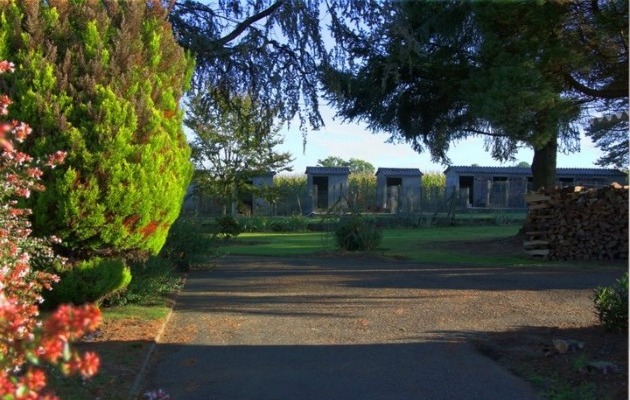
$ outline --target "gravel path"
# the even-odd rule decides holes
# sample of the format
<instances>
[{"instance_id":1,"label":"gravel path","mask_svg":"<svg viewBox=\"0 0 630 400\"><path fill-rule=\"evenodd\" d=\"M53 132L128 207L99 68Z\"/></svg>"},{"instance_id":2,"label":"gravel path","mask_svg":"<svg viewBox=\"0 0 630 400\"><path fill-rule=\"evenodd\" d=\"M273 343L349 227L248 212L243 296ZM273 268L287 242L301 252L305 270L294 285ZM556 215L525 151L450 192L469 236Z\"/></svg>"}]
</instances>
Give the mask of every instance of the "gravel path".
<instances>
[{"instance_id":1,"label":"gravel path","mask_svg":"<svg viewBox=\"0 0 630 400\"><path fill-rule=\"evenodd\" d=\"M595 321L590 298L594 286L611 283L619 276L618 272L449 267L430 267L409 262L357 257L263 258L227 257L212 271L191 273L156 352L145 387L164 388L175 399L314 399L536 399L536 395L528 385L473 349L468 340L489 332L502 332L525 327L568 327Z\"/></svg>"}]
</instances>

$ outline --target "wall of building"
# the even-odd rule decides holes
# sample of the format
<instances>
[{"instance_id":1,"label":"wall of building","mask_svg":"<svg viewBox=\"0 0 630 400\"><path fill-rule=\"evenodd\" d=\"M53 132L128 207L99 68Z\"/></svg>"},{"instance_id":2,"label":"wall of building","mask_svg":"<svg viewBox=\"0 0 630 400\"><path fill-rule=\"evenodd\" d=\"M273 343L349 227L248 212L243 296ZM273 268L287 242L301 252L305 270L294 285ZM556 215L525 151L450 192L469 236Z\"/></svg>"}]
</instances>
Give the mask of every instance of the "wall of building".
<instances>
[{"instance_id":1,"label":"wall of building","mask_svg":"<svg viewBox=\"0 0 630 400\"><path fill-rule=\"evenodd\" d=\"M307 177L308 193L309 191L308 203L305 207L305 213L309 214L318 210L327 210L333 207L336 209L346 209L348 206L348 175L342 174L329 175L317 174L308 174ZM326 207L316 207L317 203L318 189L313 181L320 177L328 177L327 198L327 202Z\"/></svg>"}]
</instances>

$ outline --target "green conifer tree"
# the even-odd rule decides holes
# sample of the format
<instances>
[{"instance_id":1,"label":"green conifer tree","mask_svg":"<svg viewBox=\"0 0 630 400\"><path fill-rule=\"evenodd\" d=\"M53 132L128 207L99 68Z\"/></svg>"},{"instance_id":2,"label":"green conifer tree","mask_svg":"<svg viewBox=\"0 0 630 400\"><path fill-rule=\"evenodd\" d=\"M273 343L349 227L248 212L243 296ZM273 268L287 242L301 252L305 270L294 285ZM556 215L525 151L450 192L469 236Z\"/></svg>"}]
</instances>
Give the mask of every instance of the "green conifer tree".
<instances>
[{"instance_id":1,"label":"green conifer tree","mask_svg":"<svg viewBox=\"0 0 630 400\"><path fill-rule=\"evenodd\" d=\"M175 41L164 10L158 2L114 1L25 1L0 2L0 58L14 61L17 70L4 83L15 101L10 110L15 118L29 122L34 129L33 140L26 145L32 154L41 155L61 148L69 153L66 163L47 176L46 191L33 197L34 224L37 234L55 234L63 239L66 251L74 256L129 254L135 251L157 253L164 243L169 228L178 215L192 172L190 153L182 127L183 114L178 104L193 72L193 63Z\"/></svg>"}]
</instances>

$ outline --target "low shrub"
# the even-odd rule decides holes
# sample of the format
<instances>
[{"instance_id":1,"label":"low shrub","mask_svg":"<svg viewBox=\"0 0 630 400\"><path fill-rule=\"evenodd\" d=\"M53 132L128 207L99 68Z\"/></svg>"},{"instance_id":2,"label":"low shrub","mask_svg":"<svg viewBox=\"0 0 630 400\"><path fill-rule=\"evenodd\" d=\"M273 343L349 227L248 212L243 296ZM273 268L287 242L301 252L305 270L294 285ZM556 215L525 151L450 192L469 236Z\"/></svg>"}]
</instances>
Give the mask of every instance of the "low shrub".
<instances>
[{"instance_id":1,"label":"low shrub","mask_svg":"<svg viewBox=\"0 0 630 400\"><path fill-rule=\"evenodd\" d=\"M180 216L170 228L166 242L159 255L169 260L181 270L186 272L192 264L199 262L201 258L206 256L212 253L215 246L215 240L212 228L203 224L199 218L188 216Z\"/></svg>"},{"instance_id":2,"label":"low shrub","mask_svg":"<svg viewBox=\"0 0 630 400\"><path fill-rule=\"evenodd\" d=\"M284 218L277 218L272 221L269 226L272 232L297 232L306 231L309 223L309 218L302 216L292 216Z\"/></svg>"},{"instance_id":3,"label":"low shrub","mask_svg":"<svg viewBox=\"0 0 630 400\"><path fill-rule=\"evenodd\" d=\"M132 304L147 305L160 304L166 296L179 289L183 282L181 274L177 272L170 260L159 256L151 256L145 261L131 264L131 271L133 278L127 287L127 290L119 292L114 296L109 297L104 305L119 305Z\"/></svg>"},{"instance_id":4,"label":"low shrub","mask_svg":"<svg viewBox=\"0 0 630 400\"><path fill-rule=\"evenodd\" d=\"M374 220L360 215L356 215L346 219L341 220L334 234L337 247L342 250L349 251L367 251L375 249L380 245L383 235L382 230L376 226Z\"/></svg>"},{"instance_id":5,"label":"low shrub","mask_svg":"<svg viewBox=\"0 0 630 400\"><path fill-rule=\"evenodd\" d=\"M109 297L124 290L129 284L132 278L131 271L123 259L107 259L96 257L91 259L78 262L65 271L58 272L61 279L59 283L55 285L53 290L45 294L48 305L53 306L68 303L78 305L86 303L94 303L99 304Z\"/></svg>"},{"instance_id":6,"label":"low shrub","mask_svg":"<svg viewBox=\"0 0 630 400\"><path fill-rule=\"evenodd\" d=\"M595 309L601 323L606 330L613 332L628 332L628 272L614 284L607 287L599 287L595 290L594 301Z\"/></svg>"},{"instance_id":7,"label":"low shrub","mask_svg":"<svg viewBox=\"0 0 630 400\"><path fill-rule=\"evenodd\" d=\"M268 232L270 229L269 225L273 221L274 217L262 216L249 216L245 217L239 217L238 222L241 227L243 232L247 232L251 233L258 232Z\"/></svg>"},{"instance_id":8,"label":"low shrub","mask_svg":"<svg viewBox=\"0 0 630 400\"><path fill-rule=\"evenodd\" d=\"M214 233L219 237L225 239L229 239L237 236L242 232L242 228L238 222L234 217L225 215L227 216L220 217L215 220L214 229Z\"/></svg>"}]
</instances>

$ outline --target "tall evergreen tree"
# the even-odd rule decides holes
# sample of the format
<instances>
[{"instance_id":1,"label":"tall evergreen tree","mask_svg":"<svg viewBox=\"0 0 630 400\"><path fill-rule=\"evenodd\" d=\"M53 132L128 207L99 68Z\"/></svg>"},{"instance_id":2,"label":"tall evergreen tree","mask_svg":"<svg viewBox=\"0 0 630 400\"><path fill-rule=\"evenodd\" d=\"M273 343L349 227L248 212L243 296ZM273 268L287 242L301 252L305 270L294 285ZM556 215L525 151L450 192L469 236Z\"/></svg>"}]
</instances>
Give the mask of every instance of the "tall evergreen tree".
<instances>
[{"instance_id":1,"label":"tall evergreen tree","mask_svg":"<svg viewBox=\"0 0 630 400\"><path fill-rule=\"evenodd\" d=\"M199 88L209 84L233 96L247 95L261 109L265 109L283 121L290 121L297 116L304 131L308 125L316 129L323 125L318 109L318 66L327 56L322 36L322 20L328 9L338 7L340 3L353 2L349 0L335 0L325 3L318 0L244 0L238 1L226 0L206 1L184 0L171 0L169 17L180 44L194 54L196 63L195 85ZM214 101L210 95L206 101Z\"/></svg>"},{"instance_id":2,"label":"tall evergreen tree","mask_svg":"<svg viewBox=\"0 0 630 400\"><path fill-rule=\"evenodd\" d=\"M175 40L166 13L158 1L151 2L86 0L82 1L52 1L45 2L31 1L0 2L0 58L13 60L18 68L4 83L14 98L13 110L15 117L29 122L35 131L27 148L37 156L60 148L69 152L66 164L47 176L47 191L33 197L35 231L42 234L56 234L64 240L65 249L73 255L129 253L135 251L156 253L163 246L169 227L178 215L191 174L190 153L182 128L183 113L178 103L191 77L194 65Z\"/></svg>"},{"instance_id":3,"label":"tall evergreen tree","mask_svg":"<svg viewBox=\"0 0 630 400\"><path fill-rule=\"evenodd\" d=\"M555 185L556 154L558 150L573 151L579 148L577 122L588 112L588 99L575 94L592 62L583 49L570 45L576 41L569 33L571 16L579 12L573 4L564 2L523 3L463 2L392 2L369 2L359 15L341 13L333 18L341 28L334 31L342 60L323 72L329 100L338 107L340 115L351 120L365 120L373 131L390 131L394 140L406 140L418 151L429 150L435 160L448 162L447 151L451 142L470 136L484 135L488 149L498 160L510 160L521 145L533 147L535 156L532 165L535 187ZM615 15L616 21L623 20L622 12ZM372 21L367 30L365 21ZM623 87L623 81L614 88Z\"/></svg>"},{"instance_id":4,"label":"tall evergreen tree","mask_svg":"<svg viewBox=\"0 0 630 400\"><path fill-rule=\"evenodd\" d=\"M580 63L588 68L564 69L563 73L573 95L578 97L594 111L603 115L603 118L595 118L588 127L587 134L604 153L597 163L602 166L614 166L620 168L628 168L629 159L628 146L628 70L629 66L628 47L628 35L629 3L624 0L609 0L605 1L572 2L570 14L566 20L564 33L568 46L576 50L580 57Z\"/></svg>"}]
</instances>

